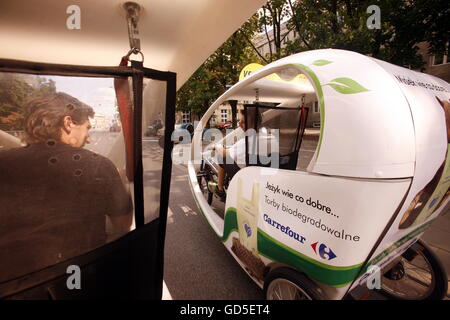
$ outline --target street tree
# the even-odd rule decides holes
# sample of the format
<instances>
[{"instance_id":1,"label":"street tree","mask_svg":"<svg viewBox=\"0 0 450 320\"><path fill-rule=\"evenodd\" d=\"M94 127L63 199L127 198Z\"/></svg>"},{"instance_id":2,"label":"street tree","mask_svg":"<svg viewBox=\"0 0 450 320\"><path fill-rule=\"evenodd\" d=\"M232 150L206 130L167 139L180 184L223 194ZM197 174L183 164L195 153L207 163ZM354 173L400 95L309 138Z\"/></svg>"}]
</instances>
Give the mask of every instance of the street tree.
<instances>
[{"instance_id":1,"label":"street tree","mask_svg":"<svg viewBox=\"0 0 450 320\"><path fill-rule=\"evenodd\" d=\"M269 54L264 58L265 62L271 62L279 59L284 55L282 46L282 42L288 33L282 34L282 26L285 20L293 16L290 10L289 3L285 0L269 0L261 9L259 13L259 29L269 44Z\"/></svg>"},{"instance_id":2,"label":"street tree","mask_svg":"<svg viewBox=\"0 0 450 320\"><path fill-rule=\"evenodd\" d=\"M37 96L56 92L55 82L53 80L29 75L22 75L11 73L0 73L0 130L21 130L23 127L23 120L26 112L25 107L26 101L29 99Z\"/></svg>"},{"instance_id":3,"label":"street tree","mask_svg":"<svg viewBox=\"0 0 450 320\"><path fill-rule=\"evenodd\" d=\"M239 79L239 74L243 67L252 62L261 62L249 44L249 40L257 30L256 18L254 16L237 31L218 49L202 64L177 93L177 111L188 111L200 117L219 96L224 93L228 86L236 83Z\"/></svg>"},{"instance_id":4,"label":"street tree","mask_svg":"<svg viewBox=\"0 0 450 320\"><path fill-rule=\"evenodd\" d=\"M286 54L291 54L303 51L324 48L333 48L351 50L399 65L419 70L425 64L422 58L418 53L418 43L425 41L430 43L432 52L442 52L448 46L450 17L447 1L441 0L306 0L299 1L287 0L293 16L288 23L289 28L294 29L299 36L288 44L286 48ZM371 12L367 12L367 8L372 5L380 7L380 28L370 29L368 25L368 20L371 16Z\"/></svg>"}]
</instances>

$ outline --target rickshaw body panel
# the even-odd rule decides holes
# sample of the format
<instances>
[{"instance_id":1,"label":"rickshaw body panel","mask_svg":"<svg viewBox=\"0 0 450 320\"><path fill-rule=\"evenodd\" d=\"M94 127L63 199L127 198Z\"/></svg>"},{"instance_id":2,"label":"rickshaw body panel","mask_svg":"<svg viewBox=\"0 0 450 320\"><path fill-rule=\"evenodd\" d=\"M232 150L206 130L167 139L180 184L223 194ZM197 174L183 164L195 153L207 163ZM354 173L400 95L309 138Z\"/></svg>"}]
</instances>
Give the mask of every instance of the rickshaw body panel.
<instances>
[{"instance_id":1,"label":"rickshaw body panel","mask_svg":"<svg viewBox=\"0 0 450 320\"><path fill-rule=\"evenodd\" d=\"M379 180L332 177L302 172L255 167L248 167L239 171L230 183L227 199L223 240L230 251L233 244L232 237L238 237L246 249L259 256L267 267L274 262L285 264L305 273L313 279L332 288L328 293L331 298L337 298L333 294L344 291L336 289L346 287L357 277L367 256L406 193L410 185L411 179ZM253 201L253 209L257 212L253 217L251 211L241 219L235 215L249 201ZM251 238L248 234L256 236L252 244ZM259 195L252 198L252 191ZM239 189L241 193L235 191Z\"/></svg>"},{"instance_id":2,"label":"rickshaw body panel","mask_svg":"<svg viewBox=\"0 0 450 320\"><path fill-rule=\"evenodd\" d=\"M376 265L382 269L417 240L436 219L439 215L448 211L450 178L450 166L448 130L446 119L449 115L440 104L437 99L448 102L450 97L450 87L448 83L435 77L425 74L416 72L386 63L382 61L375 61L388 71L392 77L396 79L409 104L414 124L416 150L415 157L415 169L410 189L397 215L388 224L383 238L369 260L369 265Z\"/></svg>"}]
</instances>

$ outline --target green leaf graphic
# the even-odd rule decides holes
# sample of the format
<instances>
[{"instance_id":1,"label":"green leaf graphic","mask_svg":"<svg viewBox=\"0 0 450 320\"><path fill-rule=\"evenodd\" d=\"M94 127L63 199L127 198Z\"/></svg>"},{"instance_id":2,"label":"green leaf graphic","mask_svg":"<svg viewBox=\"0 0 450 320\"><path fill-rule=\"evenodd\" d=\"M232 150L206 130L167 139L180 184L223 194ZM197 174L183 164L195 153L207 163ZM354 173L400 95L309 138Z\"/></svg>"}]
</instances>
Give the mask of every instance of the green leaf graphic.
<instances>
[{"instance_id":1,"label":"green leaf graphic","mask_svg":"<svg viewBox=\"0 0 450 320\"><path fill-rule=\"evenodd\" d=\"M336 78L331 81L336 83L329 83L324 85L329 85L335 90L340 93L345 94L354 94L364 92L369 90L365 88L360 84L354 80L353 80L349 78Z\"/></svg>"},{"instance_id":2,"label":"green leaf graphic","mask_svg":"<svg viewBox=\"0 0 450 320\"><path fill-rule=\"evenodd\" d=\"M332 63L332 61L324 60L317 60L313 62L313 65L318 66L322 66Z\"/></svg>"}]
</instances>

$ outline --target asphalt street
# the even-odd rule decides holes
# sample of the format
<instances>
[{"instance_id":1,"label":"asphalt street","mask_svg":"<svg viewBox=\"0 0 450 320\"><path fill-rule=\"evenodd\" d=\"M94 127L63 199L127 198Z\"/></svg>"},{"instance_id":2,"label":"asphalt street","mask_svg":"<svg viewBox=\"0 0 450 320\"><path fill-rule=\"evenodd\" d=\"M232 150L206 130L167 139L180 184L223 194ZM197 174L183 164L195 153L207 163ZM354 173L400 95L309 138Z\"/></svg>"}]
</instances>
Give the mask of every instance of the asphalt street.
<instances>
[{"instance_id":1,"label":"asphalt street","mask_svg":"<svg viewBox=\"0 0 450 320\"><path fill-rule=\"evenodd\" d=\"M173 299L219 300L233 300L264 299L262 290L251 280L225 248L198 209L191 193L188 179L186 166L173 164L165 250L164 279Z\"/></svg>"}]
</instances>

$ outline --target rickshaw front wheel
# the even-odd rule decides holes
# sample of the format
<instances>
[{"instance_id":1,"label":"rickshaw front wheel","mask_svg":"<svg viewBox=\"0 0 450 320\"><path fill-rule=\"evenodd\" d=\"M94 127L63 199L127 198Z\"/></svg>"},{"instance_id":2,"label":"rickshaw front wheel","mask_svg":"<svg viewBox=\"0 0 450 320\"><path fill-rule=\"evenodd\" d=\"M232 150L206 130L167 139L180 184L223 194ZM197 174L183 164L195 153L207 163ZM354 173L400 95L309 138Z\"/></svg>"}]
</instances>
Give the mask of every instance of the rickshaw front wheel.
<instances>
[{"instance_id":1,"label":"rickshaw front wheel","mask_svg":"<svg viewBox=\"0 0 450 320\"><path fill-rule=\"evenodd\" d=\"M212 175L211 170L208 165L207 165L202 161L200 172L197 173L197 180L201 190L206 199L208 204L211 205L212 203L213 198L213 194L208 188L208 181L212 181Z\"/></svg>"},{"instance_id":2,"label":"rickshaw front wheel","mask_svg":"<svg viewBox=\"0 0 450 320\"><path fill-rule=\"evenodd\" d=\"M321 289L311 280L304 275L291 269L282 267L271 271L264 282L264 293L267 300L321 300L325 299Z\"/></svg>"}]
</instances>

